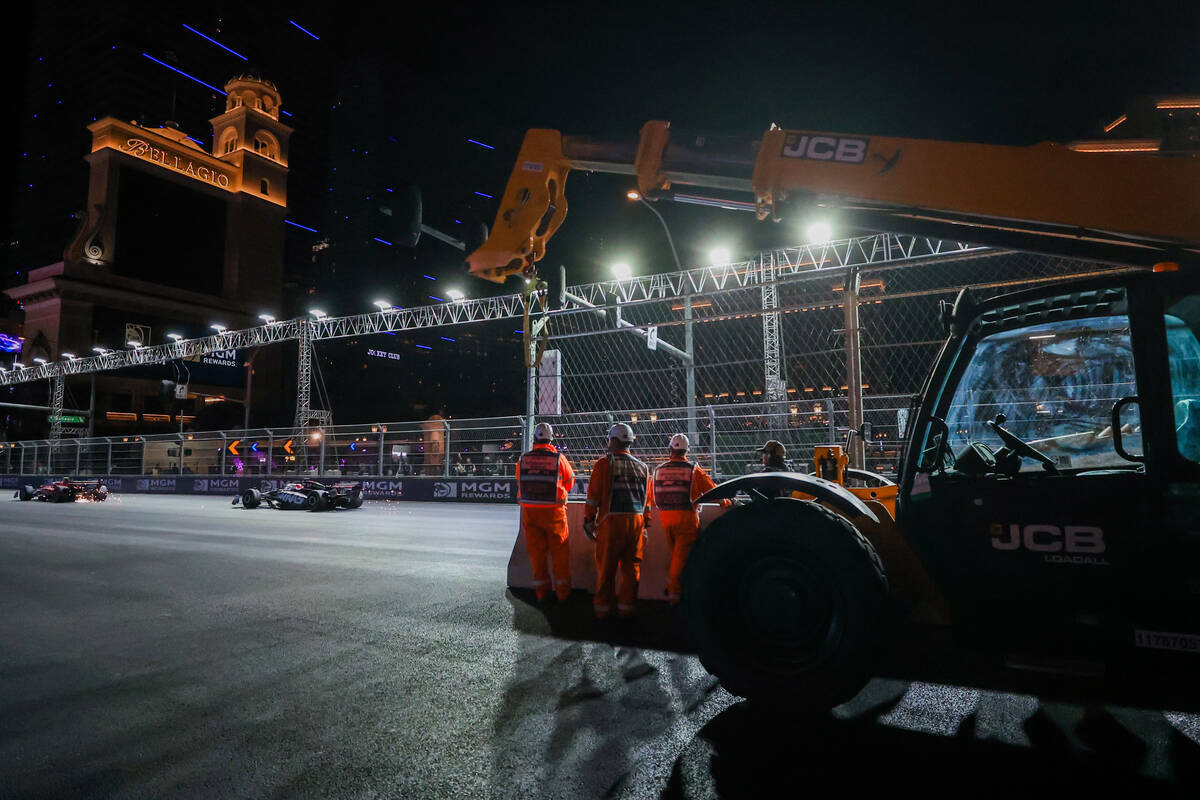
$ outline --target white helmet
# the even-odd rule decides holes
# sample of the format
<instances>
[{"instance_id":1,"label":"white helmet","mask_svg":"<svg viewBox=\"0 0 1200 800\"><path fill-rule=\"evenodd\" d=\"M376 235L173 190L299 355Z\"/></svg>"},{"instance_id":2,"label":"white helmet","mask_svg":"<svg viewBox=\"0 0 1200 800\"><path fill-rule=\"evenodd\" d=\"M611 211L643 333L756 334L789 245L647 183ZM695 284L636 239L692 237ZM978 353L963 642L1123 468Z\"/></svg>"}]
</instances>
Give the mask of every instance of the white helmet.
<instances>
[{"instance_id":1,"label":"white helmet","mask_svg":"<svg viewBox=\"0 0 1200 800\"><path fill-rule=\"evenodd\" d=\"M673 435L669 443L669 449L673 451L688 451L690 444L688 437L682 433L678 433Z\"/></svg>"},{"instance_id":2,"label":"white helmet","mask_svg":"<svg viewBox=\"0 0 1200 800\"><path fill-rule=\"evenodd\" d=\"M609 439L614 439L624 444L632 444L635 439L634 433L629 425L622 423L617 423L612 426L608 433Z\"/></svg>"},{"instance_id":3,"label":"white helmet","mask_svg":"<svg viewBox=\"0 0 1200 800\"><path fill-rule=\"evenodd\" d=\"M547 443L553 441L553 430L550 423L542 422L535 427L533 435L534 442L543 443Z\"/></svg>"}]
</instances>

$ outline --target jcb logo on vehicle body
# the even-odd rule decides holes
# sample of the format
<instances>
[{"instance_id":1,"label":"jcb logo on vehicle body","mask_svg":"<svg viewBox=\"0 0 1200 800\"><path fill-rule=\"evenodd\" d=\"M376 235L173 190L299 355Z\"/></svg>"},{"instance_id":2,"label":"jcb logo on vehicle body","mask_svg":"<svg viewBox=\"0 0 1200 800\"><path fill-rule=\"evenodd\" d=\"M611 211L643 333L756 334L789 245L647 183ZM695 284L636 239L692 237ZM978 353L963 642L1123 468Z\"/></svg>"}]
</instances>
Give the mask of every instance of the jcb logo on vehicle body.
<instances>
[{"instance_id":1,"label":"jcb logo on vehicle body","mask_svg":"<svg viewBox=\"0 0 1200 800\"><path fill-rule=\"evenodd\" d=\"M1107 560L1101 557L1107 550L1103 530L1095 526L1073 525L1060 526L1048 524L1013 524L1007 525L991 524L991 544L994 549L1002 551L1013 551L1022 550L1045 554L1045 560L1049 563L1089 564L1108 565Z\"/></svg>"},{"instance_id":2,"label":"jcb logo on vehicle body","mask_svg":"<svg viewBox=\"0 0 1200 800\"><path fill-rule=\"evenodd\" d=\"M869 139L858 137L843 137L802 133L791 133L786 136L782 153L782 157L848 163L863 163L866 158Z\"/></svg>"}]
</instances>

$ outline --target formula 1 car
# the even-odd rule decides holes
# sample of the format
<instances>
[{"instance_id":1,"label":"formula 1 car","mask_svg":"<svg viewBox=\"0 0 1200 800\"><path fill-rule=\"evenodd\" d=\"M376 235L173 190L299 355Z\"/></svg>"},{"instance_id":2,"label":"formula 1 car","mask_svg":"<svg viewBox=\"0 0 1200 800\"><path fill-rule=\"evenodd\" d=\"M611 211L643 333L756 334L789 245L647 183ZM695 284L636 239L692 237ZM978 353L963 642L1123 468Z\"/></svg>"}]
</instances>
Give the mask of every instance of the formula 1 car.
<instances>
[{"instance_id":1,"label":"formula 1 car","mask_svg":"<svg viewBox=\"0 0 1200 800\"><path fill-rule=\"evenodd\" d=\"M100 480L88 481L77 481L65 477L58 481L51 481L36 489L30 484L21 485L14 494L14 498L23 501L35 500L58 503L82 501L87 502L102 502L106 500L110 491Z\"/></svg>"},{"instance_id":2,"label":"formula 1 car","mask_svg":"<svg viewBox=\"0 0 1200 800\"><path fill-rule=\"evenodd\" d=\"M274 509L318 511L341 508L352 509L360 508L364 500L362 483L341 483L326 485L313 480L306 479L299 482L287 484L280 488L270 490L248 489L233 499L232 505L252 509L264 504Z\"/></svg>"}]
</instances>

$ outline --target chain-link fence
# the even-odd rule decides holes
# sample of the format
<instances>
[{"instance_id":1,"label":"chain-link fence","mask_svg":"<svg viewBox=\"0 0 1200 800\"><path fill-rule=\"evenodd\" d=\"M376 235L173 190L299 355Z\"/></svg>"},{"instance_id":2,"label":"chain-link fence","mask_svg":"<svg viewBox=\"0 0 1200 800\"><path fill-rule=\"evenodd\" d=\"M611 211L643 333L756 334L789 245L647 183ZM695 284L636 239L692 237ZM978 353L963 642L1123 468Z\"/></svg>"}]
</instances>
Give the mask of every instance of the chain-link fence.
<instances>
[{"instance_id":1,"label":"chain-link fence","mask_svg":"<svg viewBox=\"0 0 1200 800\"><path fill-rule=\"evenodd\" d=\"M1047 282L1097 274L1114 266L1034 254L974 249L858 266L858 337L848 336L844 300L848 268L816 260L804 270L781 270L775 254L763 254L757 260L729 266L742 278L700 291L659 291L656 296L629 297L615 281L609 294L586 309L576 304L553 317L550 347L558 352L553 374L538 380L538 419L564 419L570 432L587 420L599 430L604 419L632 422L640 437L662 442L677 431L691 434L699 452L714 460L721 475L740 474L760 461L755 450L768 438L783 442L797 466L810 462L813 444L841 443L853 417L846 356L856 347L861 365L861 420L872 423L872 440L865 449L864 467L894 474L901 450L912 396L918 392L944 338L938 302L951 301L965 287L981 299ZM596 433L579 437L585 448L599 447Z\"/></svg>"},{"instance_id":2,"label":"chain-link fence","mask_svg":"<svg viewBox=\"0 0 1200 800\"><path fill-rule=\"evenodd\" d=\"M835 243L765 253L751 261L567 288L563 305L548 314L550 354L530 389L524 415L478 419L442 419L330 427L320 430L261 429L11 443L0 447L0 470L24 474L452 475L509 475L535 421L551 421L560 444L584 472L603 451L608 427L618 420L632 424L639 438L637 451L652 458L662 454L672 433L688 433L696 459L724 478L759 468L758 448L769 438L784 443L794 467L810 471L813 445L844 442L845 432L857 419L873 424L862 466L894 475L903 446L910 406L944 338L938 308L966 286L981 298L1026 287L1120 268L1096 263L879 234ZM503 319L462 324L448 340L483 350L512 347L513 321ZM480 392L494 392L502 374L517 379L520 360L496 359L500 372L482 381ZM861 399L851 389L847 362L854 354L861 366ZM848 290L857 299L857 329L844 305Z\"/></svg>"}]
</instances>

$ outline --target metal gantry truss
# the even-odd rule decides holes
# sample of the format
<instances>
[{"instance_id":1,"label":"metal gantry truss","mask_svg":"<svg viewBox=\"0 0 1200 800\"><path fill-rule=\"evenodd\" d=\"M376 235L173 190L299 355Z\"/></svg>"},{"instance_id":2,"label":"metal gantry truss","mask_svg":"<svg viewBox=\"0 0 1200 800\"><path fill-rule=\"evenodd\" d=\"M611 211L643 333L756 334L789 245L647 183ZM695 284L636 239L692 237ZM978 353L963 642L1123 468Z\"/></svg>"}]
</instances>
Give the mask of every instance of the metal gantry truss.
<instances>
[{"instance_id":1,"label":"metal gantry truss","mask_svg":"<svg viewBox=\"0 0 1200 800\"><path fill-rule=\"evenodd\" d=\"M315 319L298 318L166 344L108 351L94 356L49 362L0 373L0 387L51 379L54 417L61 418L63 378L198 357L220 351L259 347L279 342L298 341L300 352L295 426L306 426L316 413L311 407L311 354L313 341L441 327L493 320L522 318L525 300L521 293L495 297L448 302L412 308L395 307L371 313ZM988 249L971 244L907 235L880 233L765 252L747 261L566 287L570 305L550 314L593 311L641 302L677 298L762 286L764 310L778 306L774 286L815 272L930 260L953 260L982 253ZM772 362L779 364L777 317L774 313L764 315L764 351L767 355L767 391L780 390L781 378L770 373ZM61 422L52 422L51 432L61 434Z\"/></svg>"}]
</instances>

